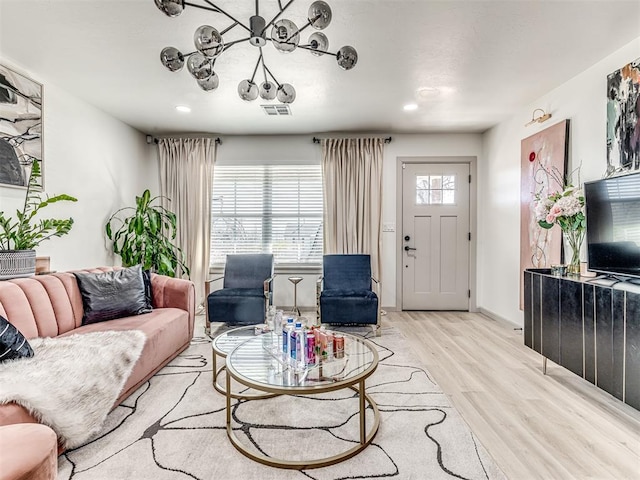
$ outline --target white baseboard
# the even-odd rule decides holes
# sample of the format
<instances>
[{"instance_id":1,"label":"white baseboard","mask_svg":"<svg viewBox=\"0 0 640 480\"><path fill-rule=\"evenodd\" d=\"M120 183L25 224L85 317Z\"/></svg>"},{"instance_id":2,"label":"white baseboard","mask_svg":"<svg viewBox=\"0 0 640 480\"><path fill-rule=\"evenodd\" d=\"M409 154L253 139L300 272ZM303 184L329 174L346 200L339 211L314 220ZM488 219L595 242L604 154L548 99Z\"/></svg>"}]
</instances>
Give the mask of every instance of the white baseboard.
<instances>
[{"instance_id":1,"label":"white baseboard","mask_svg":"<svg viewBox=\"0 0 640 480\"><path fill-rule=\"evenodd\" d=\"M483 307L479 307L479 312L494 320L502 323L508 326L513 328L522 329L523 325L519 324L519 323L501 316Z\"/></svg>"}]
</instances>

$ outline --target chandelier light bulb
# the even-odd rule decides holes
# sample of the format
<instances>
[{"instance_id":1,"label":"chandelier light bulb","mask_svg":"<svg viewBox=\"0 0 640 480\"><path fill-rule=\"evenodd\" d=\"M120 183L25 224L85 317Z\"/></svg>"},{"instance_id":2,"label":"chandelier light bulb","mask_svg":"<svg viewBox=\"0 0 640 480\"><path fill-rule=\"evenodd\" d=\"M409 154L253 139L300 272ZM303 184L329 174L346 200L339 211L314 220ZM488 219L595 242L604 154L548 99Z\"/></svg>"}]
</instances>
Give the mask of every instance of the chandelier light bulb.
<instances>
[{"instance_id":1,"label":"chandelier light bulb","mask_svg":"<svg viewBox=\"0 0 640 480\"><path fill-rule=\"evenodd\" d=\"M315 1L310 5L308 12L308 19L312 27L318 30L322 30L326 28L331 22L332 16L332 12L330 6L326 2L322 1Z\"/></svg>"},{"instance_id":2,"label":"chandelier light bulb","mask_svg":"<svg viewBox=\"0 0 640 480\"><path fill-rule=\"evenodd\" d=\"M309 46L313 49L311 53L316 56L320 56L324 55L324 51L328 51L329 46L329 42L327 37L322 33L316 32L309 36Z\"/></svg>"},{"instance_id":3,"label":"chandelier light bulb","mask_svg":"<svg viewBox=\"0 0 640 480\"><path fill-rule=\"evenodd\" d=\"M286 53L294 51L299 43L300 38L299 31L294 22L286 19L283 19L276 22L273 27L271 33L272 42L275 48L281 52Z\"/></svg>"},{"instance_id":4,"label":"chandelier light bulb","mask_svg":"<svg viewBox=\"0 0 640 480\"><path fill-rule=\"evenodd\" d=\"M217 74L213 71L212 75L207 78L197 80L198 85L205 91L209 91L217 89L219 85L219 78Z\"/></svg>"},{"instance_id":5,"label":"chandelier light bulb","mask_svg":"<svg viewBox=\"0 0 640 480\"><path fill-rule=\"evenodd\" d=\"M357 51L353 47L349 46L342 46L338 51L336 57L337 62L339 66L345 70L349 70L353 68L356 64L358 59Z\"/></svg>"},{"instance_id":6,"label":"chandelier light bulb","mask_svg":"<svg viewBox=\"0 0 640 480\"><path fill-rule=\"evenodd\" d=\"M203 25L197 29L194 35L194 42L196 49L209 58L215 58L223 52L224 48L224 42L221 35L216 28L207 25Z\"/></svg>"},{"instance_id":7,"label":"chandelier light bulb","mask_svg":"<svg viewBox=\"0 0 640 480\"><path fill-rule=\"evenodd\" d=\"M286 104L291 103L295 100L296 96L296 92L294 87L291 84L285 83L278 88L277 93L277 99L282 103Z\"/></svg>"},{"instance_id":8,"label":"chandelier light bulb","mask_svg":"<svg viewBox=\"0 0 640 480\"><path fill-rule=\"evenodd\" d=\"M169 70L173 72L180 71L183 67L185 62L183 54L176 48L171 46L163 49L160 55L161 63Z\"/></svg>"},{"instance_id":9,"label":"chandelier light bulb","mask_svg":"<svg viewBox=\"0 0 640 480\"><path fill-rule=\"evenodd\" d=\"M245 79L239 83L238 88L238 93L241 99L247 101L251 101L255 100L258 96L259 90L255 83L247 79Z\"/></svg>"},{"instance_id":10,"label":"chandelier light bulb","mask_svg":"<svg viewBox=\"0 0 640 480\"><path fill-rule=\"evenodd\" d=\"M269 81L266 81L261 84L259 94L262 99L267 100L273 100L277 96L277 90L276 85Z\"/></svg>"},{"instance_id":11,"label":"chandelier light bulb","mask_svg":"<svg viewBox=\"0 0 640 480\"><path fill-rule=\"evenodd\" d=\"M155 0L155 3L158 9L159 9L169 17L176 17L180 15L184 9L184 0Z\"/></svg>"},{"instance_id":12,"label":"chandelier light bulb","mask_svg":"<svg viewBox=\"0 0 640 480\"><path fill-rule=\"evenodd\" d=\"M210 60L201 53L197 52L190 56L187 62L187 67L189 71L196 80L200 80L208 78L213 74L213 67Z\"/></svg>"}]
</instances>

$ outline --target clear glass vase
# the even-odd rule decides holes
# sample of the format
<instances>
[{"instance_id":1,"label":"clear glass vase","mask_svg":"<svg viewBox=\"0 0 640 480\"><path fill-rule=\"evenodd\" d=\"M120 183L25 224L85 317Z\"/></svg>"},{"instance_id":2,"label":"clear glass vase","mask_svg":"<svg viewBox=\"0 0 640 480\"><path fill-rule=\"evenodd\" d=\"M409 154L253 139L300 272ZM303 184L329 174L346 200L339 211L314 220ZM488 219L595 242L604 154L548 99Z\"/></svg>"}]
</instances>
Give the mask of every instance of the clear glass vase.
<instances>
[{"instance_id":1,"label":"clear glass vase","mask_svg":"<svg viewBox=\"0 0 640 480\"><path fill-rule=\"evenodd\" d=\"M567 264L567 274L580 276L580 251L582 243L584 239L585 229L568 229L563 231L563 235L567 242L571 250L571 255L570 260Z\"/></svg>"}]
</instances>

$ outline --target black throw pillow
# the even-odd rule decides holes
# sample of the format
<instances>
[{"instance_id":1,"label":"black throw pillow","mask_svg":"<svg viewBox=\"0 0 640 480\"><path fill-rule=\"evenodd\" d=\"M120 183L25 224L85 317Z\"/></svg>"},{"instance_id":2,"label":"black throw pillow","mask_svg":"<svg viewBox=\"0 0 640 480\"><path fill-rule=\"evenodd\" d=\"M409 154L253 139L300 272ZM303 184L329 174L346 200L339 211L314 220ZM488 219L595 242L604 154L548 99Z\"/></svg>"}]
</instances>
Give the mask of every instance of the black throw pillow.
<instances>
[{"instance_id":1,"label":"black throw pillow","mask_svg":"<svg viewBox=\"0 0 640 480\"><path fill-rule=\"evenodd\" d=\"M141 265L132 267L106 272L95 273L73 272L76 277L82 298L84 313L82 321L82 325L151 312L147 299L143 273Z\"/></svg>"},{"instance_id":2,"label":"black throw pillow","mask_svg":"<svg viewBox=\"0 0 640 480\"><path fill-rule=\"evenodd\" d=\"M0 362L25 357L31 357L35 354L26 339L18 329L6 319L0 315Z\"/></svg>"}]
</instances>

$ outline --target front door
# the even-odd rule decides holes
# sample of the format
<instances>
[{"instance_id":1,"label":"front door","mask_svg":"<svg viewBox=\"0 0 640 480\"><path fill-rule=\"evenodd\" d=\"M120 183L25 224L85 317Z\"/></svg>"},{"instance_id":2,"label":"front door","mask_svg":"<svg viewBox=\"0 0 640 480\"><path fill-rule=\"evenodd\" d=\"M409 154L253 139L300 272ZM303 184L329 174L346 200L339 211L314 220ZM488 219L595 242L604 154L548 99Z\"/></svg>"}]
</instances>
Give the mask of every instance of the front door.
<instances>
[{"instance_id":1,"label":"front door","mask_svg":"<svg viewBox=\"0 0 640 480\"><path fill-rule=\"evenodd\" d=\"M402 224L402 310L469 310L469 267L470 233L469 207L470 189L469 164L415 163L403 163L402 168L403 195L402 208L403 215Z\"/></svg>"}]
</instances>

